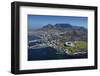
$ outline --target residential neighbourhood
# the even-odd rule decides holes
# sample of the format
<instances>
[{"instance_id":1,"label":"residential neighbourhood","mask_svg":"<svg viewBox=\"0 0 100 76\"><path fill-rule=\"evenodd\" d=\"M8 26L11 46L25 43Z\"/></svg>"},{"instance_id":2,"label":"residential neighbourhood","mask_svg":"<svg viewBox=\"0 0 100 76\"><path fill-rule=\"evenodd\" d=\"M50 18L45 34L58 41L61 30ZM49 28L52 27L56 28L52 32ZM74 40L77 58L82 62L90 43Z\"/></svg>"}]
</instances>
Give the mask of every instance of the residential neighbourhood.
<instances>
[{"instance_id":1,"label":"residential neighbourhood","mask_svg":"<svg viewBox=\"0 0 100 76\"><path fill-rule=\"evenodd\" d=\"M86 53L87 49L87 44L86 46L87 41L85 40L83 40L87 37L85 36L83 37L85 38L81 37L82 36L82 34L86 34L84 32L87 32L83 30L85 29L82 29L80 32L82 32L82 33L79 33L78 29L79 30L82 28L79 29L79 26L77 29L73 27L73 30L71 26L71 28L68 28L68 26L64 28L65 29L65 28L67 29L65 30L62 30L63 28L61 26L60 31L56 26L56 28L52 26L52 29L50 24L50 26L46 25L48 26L45 26L45 28L42 28L36 31L37 30L33 31L34 32L29 35L34 36L36 36L40 38L40 39L29 41L29 43L32 42L37 42L37 44L30 46L28 47L30 48L34 48L32 49L36 48L49 47L51 47L57 49L59 53L59 49L60 49L60 52L62 48L62 52L73 54L77 52L82 53L85 51ZM77 43L80 43L80 45L85 46L85 47L80 50L80 46L78 45L79 46L77 49ZM79 37L74 36L77 35L81 35L81 36ZM74 33L74 35L70 35L73 33ZM68 29L70 31L66 31ZM73 31L75 32L72 32ZM76 34L75 33L76 31ZM69 37L71 38L68 38Z\"/></svg>"}]
</instances>

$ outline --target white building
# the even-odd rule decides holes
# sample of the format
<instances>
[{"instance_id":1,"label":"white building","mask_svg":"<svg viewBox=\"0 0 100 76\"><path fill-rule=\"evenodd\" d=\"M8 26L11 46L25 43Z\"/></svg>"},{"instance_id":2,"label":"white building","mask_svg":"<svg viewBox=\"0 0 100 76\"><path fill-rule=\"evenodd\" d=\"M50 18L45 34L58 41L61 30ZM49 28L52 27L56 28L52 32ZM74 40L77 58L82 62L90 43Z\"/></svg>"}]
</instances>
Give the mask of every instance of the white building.
<instances>
[{"instance_id":1,"label":"white building","mask_svg":"<svg viewBox=\"0 0 100 76\"><path fill-rule=\"evenodd\" d=\"M65 41L65 45L73 47L74 45L74 43L70 41L66 42Z\"/></svg>"}]
</instances>

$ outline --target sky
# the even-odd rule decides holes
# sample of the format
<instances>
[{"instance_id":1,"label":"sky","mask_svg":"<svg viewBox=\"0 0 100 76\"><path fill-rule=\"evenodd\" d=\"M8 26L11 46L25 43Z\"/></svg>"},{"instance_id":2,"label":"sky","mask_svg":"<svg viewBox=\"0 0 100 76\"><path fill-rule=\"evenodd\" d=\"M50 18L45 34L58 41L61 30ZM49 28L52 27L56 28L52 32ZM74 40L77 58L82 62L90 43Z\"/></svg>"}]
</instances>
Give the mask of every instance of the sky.
<instances>
[{"instance_id":1,"label":"sky","mask_svg":"<svg viewBox=\"0 0 100 76\"><path fill-rule=\"evenodd\" d=\"M58 23L62 24L60 23L65 24L63 23L67 24L71 24L73 26L81 26L87 28L89 27L87 27L88 23L88 17L84 17L74 16L57 16L43 15L28 15L28 28L31 29L35 29L40 28L48 24L54 24L52 25L56 24L60 24Z\"/></svg>"}]
</instances>

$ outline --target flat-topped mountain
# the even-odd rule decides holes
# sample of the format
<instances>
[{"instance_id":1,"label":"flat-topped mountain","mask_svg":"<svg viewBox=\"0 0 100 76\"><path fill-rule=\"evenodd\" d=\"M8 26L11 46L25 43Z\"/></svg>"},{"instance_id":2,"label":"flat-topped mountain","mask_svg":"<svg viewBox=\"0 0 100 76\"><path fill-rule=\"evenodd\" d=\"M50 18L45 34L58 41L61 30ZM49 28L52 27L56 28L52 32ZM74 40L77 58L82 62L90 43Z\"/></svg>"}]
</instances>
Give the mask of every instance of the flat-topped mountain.
<instances>
[{"instance_id":1,"label":"flat-topped mountain","mask_svg":"<svg viewBox=\"0 0 100 76\"><path fill-rule=\"evenodd\" d=\"M80 32L84 31L82 32L87 32L87 28L86 28L79 26L74 26L70 24L66 24L62 23L63 24L59 23L61 24L54 24L56 25L48 24L39 29L42 30L51 30L49 29L61 31L63 32L68 31L82 31Z\"/></svg>"},{"instance_id":2,"label":"flat-topped mountain","mask_svg":"<svg viewBox=\"0 0 100 76\"><path fill-rule=\"evenodd\" d=\"M59 24L51 25L53 24L49 24L42 27L45 28L71 28L72 26L73 25L67 24Z\"/></svg>"},{"instance_id":3,"label":"flat-topped mountain","mask_svg":"<svg viewBox=\"0 0 100 76\"><path fill-rule=\"evenodd\" d=\"M52 36L53 39L55 36L55 34L57 38L62 37L63 40L70 41L68 40L73 41L78 40L87 41L87 28L86 28L79 26L74 26L70 24L61 23L59 24L53 24L55 25L49 24L45 25L41 28L34 30L32 31L34 32L30 32L34 35L42 37L40 36L43 35L47 35L45 36L49 35Z\"/></svg>"},{"instance_id":4,"label":"flat-topped mountain","mask_svg":"<svg viewBox=\"0 0 100 76\"><path fill-rule=\"evenodd\" d=\"M72 25L70 24L55 24L54 26L58 28L72 28Z\"/></svg>"}]
</instances>

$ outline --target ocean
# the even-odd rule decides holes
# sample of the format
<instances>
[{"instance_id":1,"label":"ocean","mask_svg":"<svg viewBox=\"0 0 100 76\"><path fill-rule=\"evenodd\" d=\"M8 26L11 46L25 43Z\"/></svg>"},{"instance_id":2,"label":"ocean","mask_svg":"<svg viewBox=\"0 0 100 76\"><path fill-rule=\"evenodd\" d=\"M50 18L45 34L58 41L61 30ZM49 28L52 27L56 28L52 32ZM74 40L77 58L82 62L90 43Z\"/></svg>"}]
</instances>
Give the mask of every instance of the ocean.
<instances>
[{"instance_id":1,"label":"ocean","mask_svg":"<svg viewBox=\"0 0 100 76\"><path fill-rule=\"evenodd\" d=\"M57 54L57 50L50 47L46 47L46 48L32 49L28 49L28 61L37 60L50 60L63 59L74 59L87 58L87 53L83 54L69 55L65 53L61 54Z\"/></svg>"},{"instance_id":2,"label":"ocean","mask_svg":"<svg viewBox=\"0 0 100 76\"><path fill-rule=\"evenodd\" d=\"M88 58L88 54L87 53L83 54L80 54L70 55L66 53L64 53L58 54L56 49L55 49L51 47L46 47L42 48L33 48L35 49L31 48L28 48L28 59L27 57L28 61L41 60L51 60L64 59L77 59L84 58ZM39 37L31 36L30 35L28 41L32 40L41 39ZM31 44L27 44L30 46L36 43L29 43Z\"/></svg>"}]
</instances>

